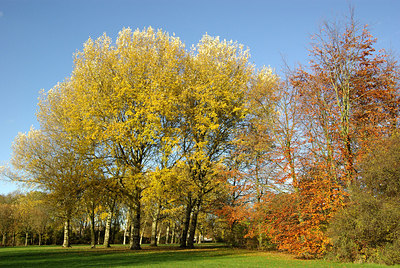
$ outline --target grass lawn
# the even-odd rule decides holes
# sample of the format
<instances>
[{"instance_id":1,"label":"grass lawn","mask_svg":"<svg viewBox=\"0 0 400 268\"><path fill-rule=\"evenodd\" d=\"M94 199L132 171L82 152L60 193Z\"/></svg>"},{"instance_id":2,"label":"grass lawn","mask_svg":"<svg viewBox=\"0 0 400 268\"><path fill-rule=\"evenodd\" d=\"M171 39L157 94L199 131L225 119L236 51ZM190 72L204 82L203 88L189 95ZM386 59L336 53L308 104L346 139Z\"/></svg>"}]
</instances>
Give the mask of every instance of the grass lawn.
<instances>
[{"instance_id":1,"label":"grass lawn","mask_svg":"<svg viewBox=\"0 0 400 268\"><path fill-rule=\"evenodd\" d=\"M132 251L121 245L115 245L108 249L99 246L95 249L90 249L88 245L82 246L73 246L65 250L59 246L42 246L16 247L0 248L0 267L187 267L185 268L194 267L386 267L381 265L367 264L362 265L358 264L350 264L336 263L320 260L299 260L290 255L274 252L266 252L227 248L220 245L209 244L205 244L200 247L190 250L181 250L176 246L161 246L157 248L152 248L144 245L142 250L138 251Z\"/></svg>"}]
</instances>

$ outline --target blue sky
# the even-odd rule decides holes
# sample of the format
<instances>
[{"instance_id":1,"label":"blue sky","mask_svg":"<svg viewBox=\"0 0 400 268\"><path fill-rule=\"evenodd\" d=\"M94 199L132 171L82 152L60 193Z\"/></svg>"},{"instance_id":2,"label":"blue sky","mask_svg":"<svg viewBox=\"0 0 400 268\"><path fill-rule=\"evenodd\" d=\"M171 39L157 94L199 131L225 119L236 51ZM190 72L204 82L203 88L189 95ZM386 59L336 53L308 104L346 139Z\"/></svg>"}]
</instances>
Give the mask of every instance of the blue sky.
<instances>
[{"instance_id":1,"label":"blue sky","mask_svg":"<svg viewBox=\"0 0 400 268\"><path fill-rule=\"evenodd\" d=\"M252 56L251 61L260 67L265 65L273 67L279 73L283 65L283 57L290 66L298 63L307 64L310 36L317 31L324 20L330 20L348 15L349 3L355 7L356 18L363 24L369 24L372 34L379 39L376 47L390 49L396 52L398 57L400 50L400 17L398 13L400 9L400 1L391 0L278 0L240 0L187 1L169 0L129 0L82 0L78 1L68 0L0 0L0 91L1 95L0 116L0 165L6 164L10 158L12 141L19 132L27 132L32 125L38 127L35 115L40 89L49 90L58 82L69 76L73 68L73 54L82 48L83 43L90 37L96 38L105 33L114 39L123 27L137 28L142 29L149 26L162 29L181 38L188 47L198 42L205 33L225 39L237 41L248 47ZM0 195L17 189L16 185L0 180Z\"/></svg>"}]
</instances>

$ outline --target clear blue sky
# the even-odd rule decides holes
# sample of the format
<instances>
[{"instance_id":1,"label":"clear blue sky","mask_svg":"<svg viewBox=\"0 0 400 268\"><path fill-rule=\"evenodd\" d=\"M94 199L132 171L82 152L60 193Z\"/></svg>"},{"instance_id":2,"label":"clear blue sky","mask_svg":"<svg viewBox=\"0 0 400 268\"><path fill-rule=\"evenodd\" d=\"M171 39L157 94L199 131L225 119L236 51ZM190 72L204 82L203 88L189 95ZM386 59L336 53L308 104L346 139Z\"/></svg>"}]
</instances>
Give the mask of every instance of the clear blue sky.
<instances>
[{"instance_id":1,"label":"clear blue sky","mask_svg":"<svg viewBox=\"0 0 400 268\"><path fill-rule=\"evenodd\" d=\"M143 29L148 26L162 29L181 38L188 47L198 42L205 33L225 39L238 41L249 48L252 56L251 60L258 66L268 65L276 69L278 73L283 64L283 56L290 65L298 63L307 64L310 36L317 31L324 20L329 20L348 14L349 3L355 7L356 18L362 23L370 25L372 34L378 38L378 47L391 49L400 53L400 1L392 0L307 0L246 0L193 0L130 0L82 0L78 1L66 0L0 0L0 127L0 166L9 161L13 139L20 132L27 132L32 125L38 128L35 116L38 94L41 89L49 90L58 82L69 76L73 67L73 53L81 49L83 44L89 37L96 38L105 33L114 39L123 27ZM17 189L16 185L0 181L0 195Z\"/></svg>"}]
</instances>

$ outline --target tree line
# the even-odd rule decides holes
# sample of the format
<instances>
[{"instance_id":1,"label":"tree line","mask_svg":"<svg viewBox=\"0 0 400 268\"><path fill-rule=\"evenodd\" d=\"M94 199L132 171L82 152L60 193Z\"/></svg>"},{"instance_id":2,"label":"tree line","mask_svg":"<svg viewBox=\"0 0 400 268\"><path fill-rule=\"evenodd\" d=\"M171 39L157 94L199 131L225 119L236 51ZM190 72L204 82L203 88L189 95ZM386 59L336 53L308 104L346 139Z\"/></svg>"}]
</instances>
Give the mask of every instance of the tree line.
<instances>
[{"instance_id":1,"label":"tree line","mask_svg":"<svg viewBox=\"0 0 400 268\"><path fill-rule=\"evenodd\" d=\"M179 235L181 248L194 247L195 235L221 237L233 245L285 250L306 258L329 255L340 260L381 261L387 263L400 262L396 256L400 243L398 192L400 186L398 137L400 99L398 66L394 57L374 48L376 40L366 28L351 18L343 23L326 23L314 37L310 50L310 64L289 70L281 78L270 68L258 68L249 62L250 54L240 44L205 35L197 45L188 50L178 38L160 30L147 29L133 31L123 28L114 45L108 36L104 35L96 40L89 39L75 56L73 73L67 79L41 95L37 115L41 128L16 136L11 163L15 170L8 175L39 187L52 202L55 214L64 221L64 246L69 246L70 224L84 207L91 222L91 244L95 246L95 215L100 206L105 209L110 220L115 214L115 208L125 206L130 224L130 249L140 249L141 233L145 228L144 217L151 220L150 243L156 246L159 226L166 217ZM205 223L219 226L218 232L207 233L204 229ZM375 221L374 229L368 222Z\"/></svg>"},{"instance_id":2,"label":"tree line","mask_svg":"<svg viewBox=\"0 0 400 268\"><path fill-rule=\"evenodd\" d=\"M48 194L41 191L31 191L26 193L14 192L4 195L0 195L0 246L57 245L62 245L64 241L64 223L56 209L54 202ZM94 249L98 244L108 248L113 244L121 244L128 245L131 227L131 220L127 206L121 202L115 205L111 216L105 203L101 203L96 207L93 219L90 212L84 203L77 204L79 207L71 220L69 234L69 240L71 244L91 244ZM179 244L181 231L180 221L175 221L180 212L176 211L166 211L157 219L157 228L154 229L153 213L150 209L142 212L140 240L140 244L148 244L152 242L154 247L160 244ZM225 241L224 226L217 218L201 213L199 219L195 242L200 243L216 241ZM151 241L152 237L156 240Z\"/></svg>"}]
</instances>

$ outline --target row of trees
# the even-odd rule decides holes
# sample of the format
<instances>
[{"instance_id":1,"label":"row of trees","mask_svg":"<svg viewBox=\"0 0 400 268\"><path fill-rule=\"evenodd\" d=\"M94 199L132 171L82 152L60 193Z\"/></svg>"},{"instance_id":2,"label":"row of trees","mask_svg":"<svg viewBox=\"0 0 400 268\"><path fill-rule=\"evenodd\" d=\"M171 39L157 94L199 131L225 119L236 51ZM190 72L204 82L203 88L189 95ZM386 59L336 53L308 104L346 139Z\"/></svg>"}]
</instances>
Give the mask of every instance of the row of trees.
<instances>
[{"instance_id":1,"label":"row of trees","mask_svg":"<svg viewBox=\"0 0 400 268\"><path fill-rule=\"evenodd\" d=\"M41 245L43 240L43 235L47 226L50 226L51 218L51 208L44 202L43 193L37 192L33 192L26 195L16 194L9 194L5 196L0 196L0 233L2 237L1 242L3 246L7 245L28 244L33 238L32 233L37 234L38 245Z\"/></svg>"},{"instance_id":2,"label":"row of trees","mask_svg":"<svg viewBox=\"0 0 400 268\"><path fill-rule=\"evenodd\" d=\"M36 191L31 191L25 194L16 192L5 195L0 195L0 245L3 246L63 244L63 220L59 215L50 196L45 193ZM94 221L85 203L77 204L78 209L71 220L69 240L74 244L92 244L92 246L101 245L108 247L112 244L127 244L129 240L131 221L127 207L122 203L116 204L111 218L106 207L99 205L94 212ZM161 214L157 222L158 226L154 246L160 243L169 244L176 244L180 242L180 221L174 221L177 211ZM199 222L195 240L199 243L220 240L224 240L224 224L215 218L206 217L206 213L201 212L199 216ZM150 243L154 229L154 224L151 206L142 211L140 243Z\"/></svg>"},{"instance_id":3,"label":"row of trees","mask_svg":"<svg viewBox=\"0 0 400 268\"><path fill-rule=\"evenodd\" d=\"M131 222L130 249L139 249L144 210L152 216L152 245L156 244L157 226L163 215L182 228L180 246L192 248L200 215L215 222L216 217L224 222L230 243L237 245L254 242L260 247L272 246L306 257L321 256L341 247L331 239L340 231L329 234L333 219L358 204L356 192L371 189L374 198L378 195L368 181L388 182L387 187L397 189L399 182L398 176L385 177L384 173L377 173L369 179L369 166L380 167L383 163L370 160L381 143L391 143L398 133L400 100L398 68L395 61L382 51L374 51L375 40L365 27L360 27L352 18L345 24L325 24L315 37L310 52L310 65L289 71L284 79L279 79L270 68L257 69L249 63L249 54L238 44L205 35L197 46L188 51L178 38L150 28L140 31L122 30L115 44L105 35L94 41L89 39L75 58L75 67L71 77L40 96L38 116L41 128L18 136L13 146L12 164L19 173L12 176L41 186L57 204L57 211L65 222L64 246L68 246L69 223L76 213L78 204L85 204L93 222L95 209L104 205L112 216L116 204L127 205ZM362 255L365 249L376 245L355 241L353 257ZM399 238L392 233L392 238L381 245L394 245ZM338 220L333 231L341 228ZM395 216L395 209L388 214Z\"/></svg>"}]
</instances>

